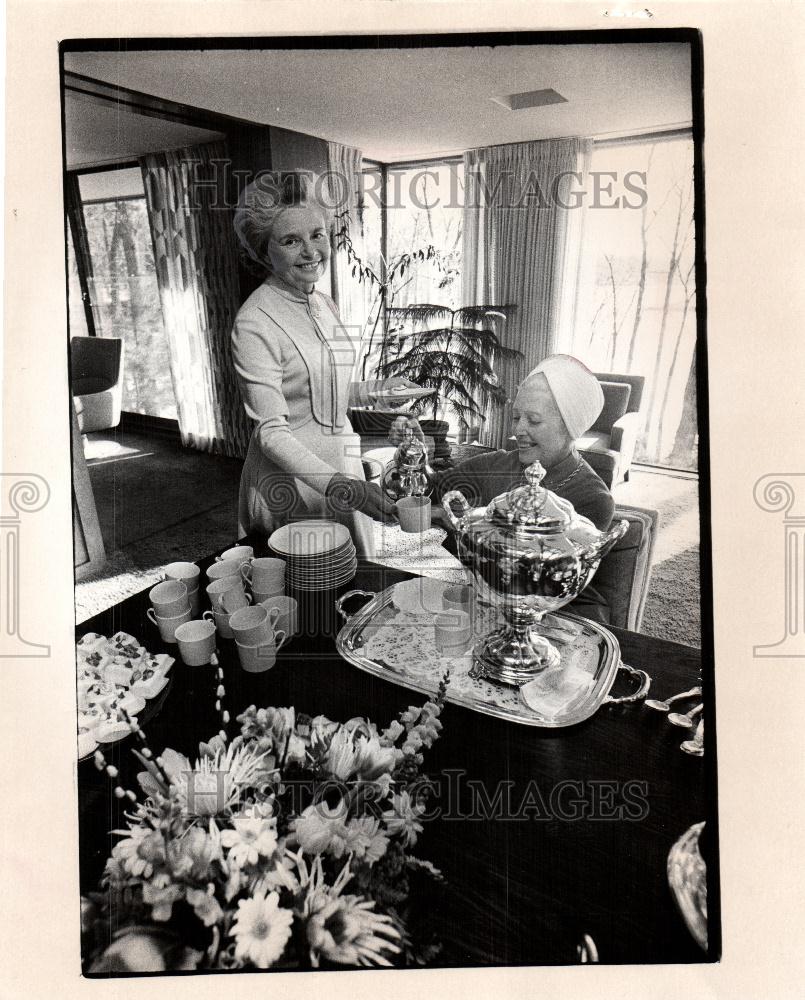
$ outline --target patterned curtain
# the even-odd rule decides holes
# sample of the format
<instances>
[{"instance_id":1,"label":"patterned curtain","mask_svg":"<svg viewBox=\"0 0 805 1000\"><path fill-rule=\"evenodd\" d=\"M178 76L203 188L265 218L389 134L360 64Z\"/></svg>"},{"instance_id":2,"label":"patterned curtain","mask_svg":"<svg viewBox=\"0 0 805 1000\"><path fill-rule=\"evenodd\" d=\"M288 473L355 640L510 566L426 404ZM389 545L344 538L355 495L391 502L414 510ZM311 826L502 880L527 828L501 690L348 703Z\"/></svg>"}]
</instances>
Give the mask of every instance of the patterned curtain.
<instances>
[{"instance_id":1,"label":"patterned curtain","mask_svg":"<svg viewBox=\"0 0 805 1000\"><path fill-rule=\"evenodd\" d=\"M215 143L147 155L140 160L144 183L161 304L170 353L171 372L183 445L235 457L245 457L250 433L231 358L230 334L239 303L237 257L231 210L227 205L222 166L228 156L225 142Z\"/></svg>"},{"instance_id":2,"label":"patterned curtain","mask_svg":"<svg viewBox=\"0 0 805 1000\"><path fill-rule=\"evenodd\" d=\"M328 141L328 162L330 194L335 206L337 230L345 219L340 213L346 212L349 225L349 233L355 252L364 260L363 229L363 192L362 153L359 149ZM338 250L334 248L331 263L333 297L338 307L342 322L347 328L362 329L366 316L366 285L353 276L345 250Z\"/></svg>"},{"instance_id":3,"label":"patterned curtain","mask_svg":"<svg viewBox=\"0 0 805 1000\"><path fill-rule=\"evenodd\" d=\"M516 313L499 329L503 343L522 352L525 358L518 364L502 363L497 375L512 401L519 381L546 356L556 351L560 311L564 300L562 276L567 273L568 231L574 199L571 192L579 186L572 173L580 171L592 141L575 138L521 143L470 150L464 154L465 181L462 294L464 305L496 304L516 306ZM484 443L501 449L510 433L511 403L501 407L490 407L483 433Z\"/></svg>"}]
</instances>

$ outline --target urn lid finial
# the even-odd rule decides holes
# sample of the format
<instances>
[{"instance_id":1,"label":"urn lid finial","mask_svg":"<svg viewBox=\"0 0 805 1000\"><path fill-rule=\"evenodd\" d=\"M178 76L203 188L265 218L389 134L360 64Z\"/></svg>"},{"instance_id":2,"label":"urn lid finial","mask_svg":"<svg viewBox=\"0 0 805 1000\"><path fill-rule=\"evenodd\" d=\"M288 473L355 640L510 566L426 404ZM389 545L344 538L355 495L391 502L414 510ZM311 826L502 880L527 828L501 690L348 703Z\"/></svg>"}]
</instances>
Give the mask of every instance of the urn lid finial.
<instances>
[{"instance_id":1,"label":"urn lid finial","mask_svg":"<svg viewBox=\"0 0 805 1000\"><path fill-rule=\"evenodd\" d=\"M543 531L560 531L567 527L572 521L574 514L572 505L540 485L546 474L546 470L538 460L524 469L526 485L516 487L506 494L502 494L491 501L488 510L489 517L498 522L503 522L514 527L534 528Z\"/></svg>"}]
</instances>

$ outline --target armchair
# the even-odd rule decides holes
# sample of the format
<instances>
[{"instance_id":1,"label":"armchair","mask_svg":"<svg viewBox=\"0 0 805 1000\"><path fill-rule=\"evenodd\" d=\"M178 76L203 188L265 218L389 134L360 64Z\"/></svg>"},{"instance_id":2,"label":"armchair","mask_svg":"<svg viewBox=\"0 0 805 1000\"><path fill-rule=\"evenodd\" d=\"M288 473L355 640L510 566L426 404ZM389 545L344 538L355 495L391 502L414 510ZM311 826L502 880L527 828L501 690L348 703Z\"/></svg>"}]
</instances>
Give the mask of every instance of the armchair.
<instances>
[{"instance_id":1,"label":"armchair","mask_svg":"<svg viewBox=\"0 0 805 1000\"><path fill-rule=\"evenodd\" d=\"M615 508L613 520L625 519L630 523L626 533L602 560L592 583L606 599L611 612L610 625L634 631L640 631L651 579L655 543L659 529L659 515L656 510L618 504Z\"/></svg>"},{"instance_id":2,"label":"armchair","mask_svg":"<svg viewBox=\"0 0 805 1000\"><path fill-rule=\"evenodd\" d=\"M628 480L641 423L640 410L645 383L644 376L610 373L595 373L602 386L605 399L604 407L594 426L577 441L577 447L584 457L609 488Z\"/></svg>"},{"instance_id":3,"label":"armchair","mask_svg":"<svg viewBox=\"0 0 805 1000\"><path fill-rule=\"evenodd\" d=\"M74 400L79 429L82 434L116 427L120 421L122 405L124 346L122 339L97 337L73 337L70 343L71 361L71 390Z\"/></svg>"}]
</instances>

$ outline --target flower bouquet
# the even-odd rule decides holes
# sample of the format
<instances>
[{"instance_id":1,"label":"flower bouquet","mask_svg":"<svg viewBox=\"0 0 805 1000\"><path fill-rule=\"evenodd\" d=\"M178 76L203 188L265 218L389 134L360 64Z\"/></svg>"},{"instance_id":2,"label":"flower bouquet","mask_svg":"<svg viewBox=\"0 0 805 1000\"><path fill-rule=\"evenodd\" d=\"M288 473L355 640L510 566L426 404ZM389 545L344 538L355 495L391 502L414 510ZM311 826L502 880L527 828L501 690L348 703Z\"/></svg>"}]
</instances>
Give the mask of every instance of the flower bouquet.
<instances>
[{"instance_id":1,"label":"flower bouquet","mask_svg":"<svg viewBox=\"0 0 805 1000\"><path fill-rule=\"evenodd\" d=\"M296 714L293 708L250 708L237 718L241 733L229 743L224 730L200 748L195 762L170 749L155 757L135 723L131 725L142 746L134 751L145 768L137 777L145 799L117 784L114 793L131 804L125 829L112 831L123 838L113 848L102 879L103 892L82 901L88 973L250 968L298 969L425 964L440 947L409 914L422 880L431 887L443 879L436 868L411 854L421 830L429 784L421 772L423 753L439 736L447 676L435 697L421 707L411 706L383 732L364 718L341 723ZM97 751L96 765L116 781L119 773Z\"/></svg>"}]
</instances>

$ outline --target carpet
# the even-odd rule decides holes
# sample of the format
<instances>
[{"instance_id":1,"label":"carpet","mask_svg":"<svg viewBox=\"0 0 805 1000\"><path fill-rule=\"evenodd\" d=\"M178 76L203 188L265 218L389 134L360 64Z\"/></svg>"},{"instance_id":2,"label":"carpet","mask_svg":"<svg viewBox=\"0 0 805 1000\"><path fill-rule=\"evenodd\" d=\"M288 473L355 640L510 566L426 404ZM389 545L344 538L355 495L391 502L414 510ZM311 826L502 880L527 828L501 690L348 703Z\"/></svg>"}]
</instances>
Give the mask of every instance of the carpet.
<instances>
[{"instance_id":1,"label":"carpet","mask_svg":"<svg viewBox=\"0 0 805 1000\"><path fill-rule=\"evenodd\" d=\"M175 537L175 545L185 547L184 538L188 529L193 537L198 533L191 523L228 503L227 521L229 535L237 530L237 499L242 461L187 449L172 441L129 434L115 444L122 448L122 453L88 460L88 471L94 494L102 536L108 552L126 551L136 560L151 560L152 539L158 534L164 544L171 545L171 528ZM101 450L100 443L90 435L85 452L97 454Z\"/></svg>"},{"instance_id":2,"label":"carpet","mask_svg":"<svg viewBox=\"0 0 805 1000\"><path fill-rule=\"evenodd\" d=\"M655 545L652 573L641 629L642 633L701 648L700 565L700 532L698 482L694 477L639 470L632 471L629 483L620 484L612 491L617 503L657 509L661 523Z\"/></svg>"}]
</instances>

